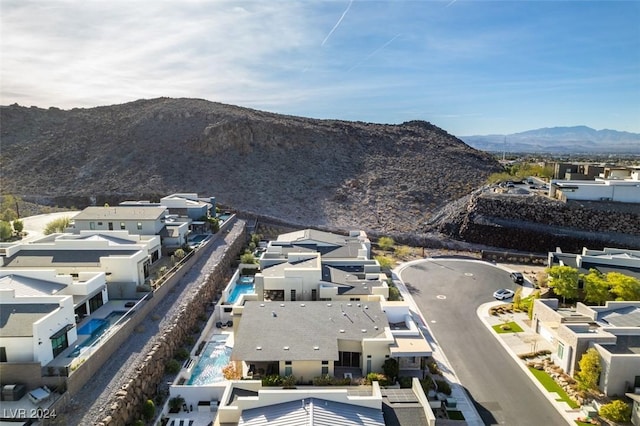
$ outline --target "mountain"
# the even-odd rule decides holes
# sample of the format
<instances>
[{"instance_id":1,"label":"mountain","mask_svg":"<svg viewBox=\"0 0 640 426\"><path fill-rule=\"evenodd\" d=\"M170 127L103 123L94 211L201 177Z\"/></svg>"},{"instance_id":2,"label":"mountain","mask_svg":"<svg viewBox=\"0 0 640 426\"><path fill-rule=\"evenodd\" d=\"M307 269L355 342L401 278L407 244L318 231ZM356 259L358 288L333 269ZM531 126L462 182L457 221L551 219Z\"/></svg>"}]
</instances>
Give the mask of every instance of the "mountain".
<instances>
[{"instance_id":1,"label":"mountain","mask_svg":"<svg viewBox=\"0 0 640 426\"><path fill-rule=\"evenodd\" d=\"M640 154L640 134L605 129L601 130L596 130L586 126L575 126L573 127L562 127L544 128L506 135L485 135L463 136L459 137L466 143L479 150L491 152L548 153L565 154L603 154L607 153L620 154Z\"/></svg>"},{"instance_id":2,"label":"mountain","mask_svg":"<svg viewBox=\"0 0 640 426\"><path fill-rule=\"evenodd\" d=\"M434 212L479 187L491 173L502 169L489 154L475 150L445 131L427 122L415 121L394 125L313 119L275 114L196 99L159 98L96 108L63 110L55 108L45 109L15 105L0 107L2 191L26 198L80 208L93 201L99 205L130 199L156 199L172 192L193 192L216 196L219 203L240 210L304 226L322 226L334 229L362 229L382 233L410 233L418 231Z\"/></svg>"}]
</instances>

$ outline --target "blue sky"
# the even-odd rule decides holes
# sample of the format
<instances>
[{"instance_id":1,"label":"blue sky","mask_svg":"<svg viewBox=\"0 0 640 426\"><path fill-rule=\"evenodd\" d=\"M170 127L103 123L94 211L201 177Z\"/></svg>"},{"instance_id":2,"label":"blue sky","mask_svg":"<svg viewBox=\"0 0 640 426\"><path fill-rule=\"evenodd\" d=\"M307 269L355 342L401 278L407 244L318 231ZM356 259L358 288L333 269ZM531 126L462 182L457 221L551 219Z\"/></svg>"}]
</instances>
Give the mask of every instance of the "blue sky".
<instances>
[{"instance_id":1,"label":"blue sky","mask_svg":"<svg viewBox=\"0 0 640 426\"><path fill-rule=\"evenodd\" d=\"M459 136L476 134L509 133L544 127L577 125L640 132L640 1L398 1L142 1L0 0L0 103L67 108L107 105L160 96L198 98L291 115L384 123L423 119Z\"/></svg>"}]
</instances>

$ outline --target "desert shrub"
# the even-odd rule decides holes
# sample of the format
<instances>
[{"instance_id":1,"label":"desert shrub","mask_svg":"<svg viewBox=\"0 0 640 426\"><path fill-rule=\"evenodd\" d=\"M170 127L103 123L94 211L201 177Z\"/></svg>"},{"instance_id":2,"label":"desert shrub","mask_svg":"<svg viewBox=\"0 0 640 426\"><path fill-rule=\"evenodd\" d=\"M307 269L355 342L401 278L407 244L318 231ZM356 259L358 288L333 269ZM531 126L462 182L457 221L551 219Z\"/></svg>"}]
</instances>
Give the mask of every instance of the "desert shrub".
<instances>
[{"instance_id":1,"label":"desert shrub","mask_svg":"<svg viewBox=\"0 0 640 426\"><path fill-rule=\"evenodd\" d=\"M165 372L168 374L176 374L179 372L181 368L181 364L175 359L170 359L165 365Z\"/></svg>"},{"instance_id":2,"label":"desert shrub","mask_svg":"<svg viewBox=\"0 0 640 426\"><path fill-rule=\"evenodd\" d=\"M622 423L626 423L630 422L631 414L631 408L628 404L621 400L615 400L603 406L600 409L599 414L606 419L616 422Z\"/></svg>"},{"instance_id":3,"label":"desert shrub","mask_svg":"<svg viewBox=\"0 0 640 426\"><path fill-rule=\"evenodd\" d=\"M434 388L434 384L433 379L429 376L427 376L427 377L419 381L425 394L428 394L429 390L433 390Z\"/></svg>"},{"instance_id":4,"label":"desert shrub","mask_svg":"<svg viewBox=\"0 0 640 426\"><path fill-rule=\"evenodd\" d=\"M282 383L283 387L291 388L295 387L296 383L296 377L292 375L287 375L289 376L285 376L282 380Z\"/></svg>"},{"instance_id":5,"label":"desert shrub","mask_svg":"<svg viewBox=\"0 0 640 426\"><path fill-rule=\"evenodd\" d=\"M239 380L241 377L241 372L236 369L234 364L233 363L229 363L229 364L222 368L223 377L227 380Z\"/></svg>"},{"instance_id":6,"label":"desert shrub","mask_svg":"<svg viewBox=\"0 0 640 426\"><path fill-rule=\"evenodd\" d=\"M382 368L385 375L387 377L391 380L395 380L399 373L399 366L397 361L393 358L387 358L384 362Z\"/></svg>"}]
</instances>

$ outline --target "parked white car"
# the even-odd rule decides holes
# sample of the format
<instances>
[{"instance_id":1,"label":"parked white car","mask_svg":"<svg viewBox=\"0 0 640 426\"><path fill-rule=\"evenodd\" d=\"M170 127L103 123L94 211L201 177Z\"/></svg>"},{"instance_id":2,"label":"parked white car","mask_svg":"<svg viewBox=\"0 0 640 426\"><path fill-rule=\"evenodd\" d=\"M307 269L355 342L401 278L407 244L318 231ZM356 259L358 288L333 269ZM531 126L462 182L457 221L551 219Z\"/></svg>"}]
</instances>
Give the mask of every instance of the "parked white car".
<instances>
[{"instance_id":1,"label":"parked white car","mask_svg":"<svg viewBox=\"0 0 640 426\"><path fill-rule=\"evenodd\" d=\"M493 297L499 300L509 299L509 298L513 297L514 293L514 291L509 289L500 289L495 292L494 291Z\"/></svg>"}]
</instances>

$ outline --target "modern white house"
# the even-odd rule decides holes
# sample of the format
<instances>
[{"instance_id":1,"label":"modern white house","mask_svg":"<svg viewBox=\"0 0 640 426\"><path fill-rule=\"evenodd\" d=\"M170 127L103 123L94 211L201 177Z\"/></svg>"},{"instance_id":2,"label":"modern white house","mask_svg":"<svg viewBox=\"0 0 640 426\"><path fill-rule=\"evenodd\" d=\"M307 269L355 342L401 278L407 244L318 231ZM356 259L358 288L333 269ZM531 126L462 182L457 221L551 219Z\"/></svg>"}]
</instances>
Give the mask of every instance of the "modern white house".
<instances>
[{"instance_id":1,"label":"modern white house","mask_svg":"<svg viewBox=\"0 0 640 426\"><path fill-rule=\"evenodd\" d=\"M389 292L385 274L381 272L379 263L374 259L370 259L370 242L363 231L353 231L347 236L307 229L278 236L277 240L270 242L260 257L259 262L261 272L255 275L255 290L260 300L303 301L322 301L333 300L356 301L376 301L387 300Z\"/></svg>"},{"instance_id":2,"label":"modern white house","mask_svg":"<svg viewBox=\"0 0 640 426\"><path fill-rule=\"evenodd\" d=\"M600 177L593 180L551 180L549 191L549 197L565 201L571 200L588 201L610 201L626 203L640 203L640 168L636 168L616 170L605 168L605 173Z\"/></svg>"},{"instance_id":3,"label":"modern white house","mask_svg":"<svg viewBox=\"0 0 640 426\"><path fill-rule=\"evenodd\" d=\"M77 233L84 230L89 231L99 230L104 231L125 230L131 234L152 235L160 235L165 225L165 218L168 213L166 207L162 206L150 206L146 207L138 206L123 206L105 207L91 206L84 209L73 218L72 223L73 231Z\"/></svg>"},{"instance_id":4,"label":"modern white house","mask_svg":"<svg viewBox=\"0 0 640 426\"><path fill-rule=\"evenodd\" d=\"M583 354L592 347L598 351L601 361L602 371L599 383L600 390L610 396L621 396L627 392L633 392L640 389L640 301L632 302L607 302L605 306L588 306L578 302L575 309L558 308L558 299L535 299L532 327L544 339L551 343L555 349L552 355L553 361L569 374L574 375L579 368L579 362Z\"/></svg>"},{"instance_id":5,"label":"modern white house","mask_svg":"<svg viewBox=\"0 0 640 426\"><path fill-rule=\"evenodd\" d=\"M76 322L80 313L89 314L108 301L105 276L104 272L82 272L76 277L58 274L53 270L13 270L0 268L0 362L18 363L23 362L37 362L44 366L77 340Z\"/></svg>"},{"instance_id":6,"label":"modern white house","mask_svg":"<svg viewBox=\"0 0 640 426\"><path fill-rule=\"evenodd\" d=\"M382 371L382 366L386 359L392 357L399 361L401 369L419 371L421 367L421 358L431 356L432 350L410 315L408 306L402 302L275 302L248 301L242 306L233 306L235 342L231 356L238 371L242 371L244 377L255 377L273 374L284 376L295 376L300 382L309 381L318 376L351 374L355 377Z\"/></svg>"},{"instance_id":7,"label":"modern white house","mask_svg":"<svg viewBox=\"0 0 640 426\"><path fill-rule=\"evenodd\" d=\"M5 268L15 270L54 270L59 274L66 274L76 277L85 272L103 272L106 276L106 281L110 299L130 299L136 297L137 287L145 283L150 274L149 268L153 261L160 258L159 236L144 236L130 235L123 231L118 231L98 233L89 231L78 234L54 234L29 242L18 242L12 246L6 247L0 255L0 269Z\"/></svg>"},{"instance_id":8,"label":"modern white house","mask_svg":"<svg viewBox=\"0 0 640 426\"><path fill-rule=\"evenodd\" d=\"M589 270L594 269L602 273L617 272L637 278L640 278L640 251L621 248L610 248L606 247L601 250L595 250L584 247L581 253L563 253L559 247L553 252L548 252L548 265L553 266L557 265L570 266L577 269L580 274L587 274Z\"/></svg>"}]
</instances>

